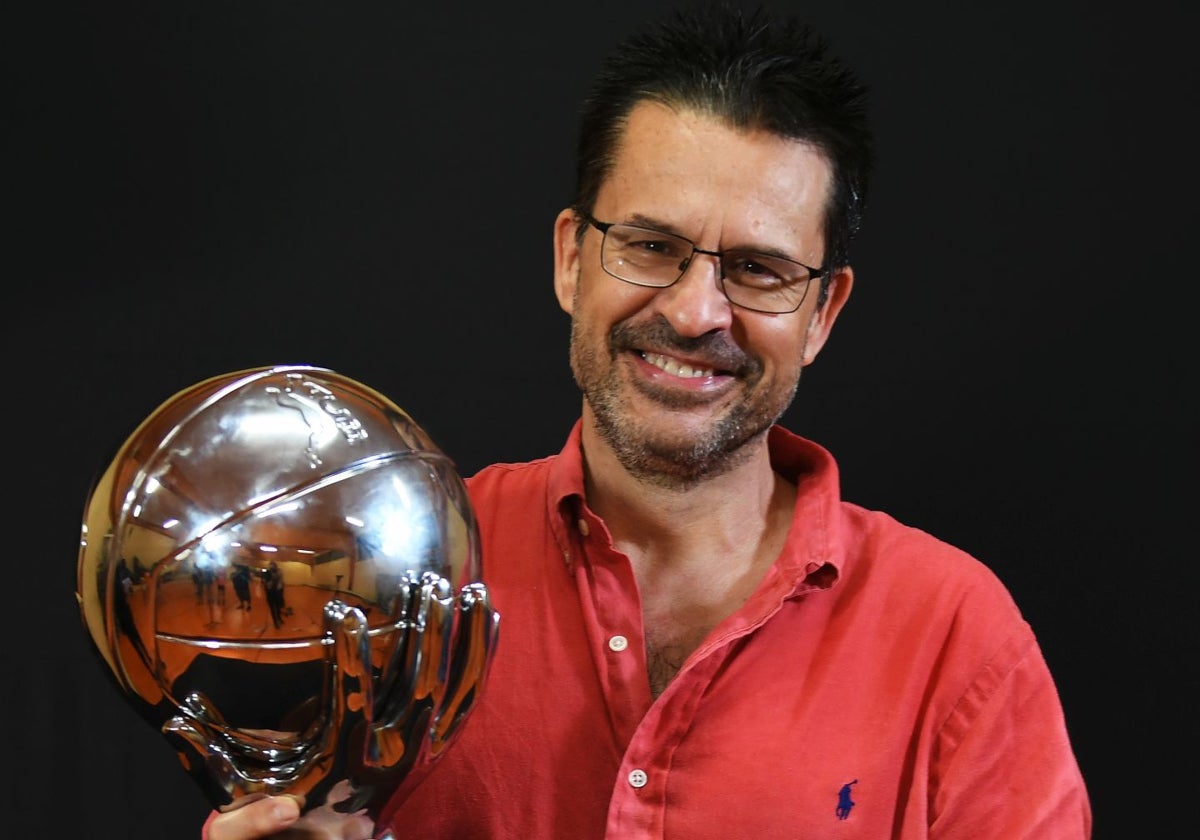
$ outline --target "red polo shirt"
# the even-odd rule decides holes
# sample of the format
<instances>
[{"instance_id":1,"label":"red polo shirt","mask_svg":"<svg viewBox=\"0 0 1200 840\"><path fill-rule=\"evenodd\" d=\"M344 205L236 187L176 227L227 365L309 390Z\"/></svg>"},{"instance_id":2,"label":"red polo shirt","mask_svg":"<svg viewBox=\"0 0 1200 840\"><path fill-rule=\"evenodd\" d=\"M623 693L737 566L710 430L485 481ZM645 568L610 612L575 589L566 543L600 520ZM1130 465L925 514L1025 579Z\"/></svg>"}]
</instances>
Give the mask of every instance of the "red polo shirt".
<instances>
[{"instance_id":1,"label":"red polo shirt","mask_svg":"<svg viewBox=\"0 0 1200 840\"><path fill-rule=\"evenodd\" d=\"M481 530L486 581L502 622L486 690L457 740L406 802L389 804L381 819L399 838L529 840L709 840L940 838L1088 838L1092 827L1088 797L1069 743L1055 687L1032 632L1005 588L988 568L964 552L889 517L840 500L836 465L827 451L778 427L769 435L773 466L800 489L786 546L752 598L708 635L657 701L649 693L640 605L629 561L613 548L604 523L585 505L578 424L560 454L529 463L492 465L467 481Z\"/></svg>"},{"instance_id":2,"label":"red polo shirt","mask_svg":"<svg viewBox=\"0 0 1200 840\"><path fill-rule=\"evenodd\" d=\"M783 838L1084 838L1090 835L1091 813L1055 688L1033 633L999 580L984 564L926 533L840 499L836 464L827 451L778 427L769 435L773 467L799 487L792 528L780 557L748 603L712 631L657 701L649 693L640 605L629 561L613 548L604 523L585 505L578 424L560 455L528 463L489 466L467 482L481 528L486 579L502 623L489 683L459 738L406 803L382 815L400 838L678 839Z\"/></svg>"}]
</instances>

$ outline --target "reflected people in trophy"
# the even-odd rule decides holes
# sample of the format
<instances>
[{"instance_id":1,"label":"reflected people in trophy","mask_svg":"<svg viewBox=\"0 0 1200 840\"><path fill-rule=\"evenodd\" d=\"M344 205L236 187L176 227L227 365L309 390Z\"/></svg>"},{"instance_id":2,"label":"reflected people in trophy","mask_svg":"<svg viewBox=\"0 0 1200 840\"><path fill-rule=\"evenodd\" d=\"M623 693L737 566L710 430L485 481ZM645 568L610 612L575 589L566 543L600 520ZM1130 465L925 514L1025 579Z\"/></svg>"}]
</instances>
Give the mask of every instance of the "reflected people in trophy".
<instances>
[{"instance_id":1,"label":"reflected people in trophy","mask_svg":"<svg viewBox=\"0 0 1200 840\"><path fill-rule=\"evenodd\" d=\"M238 602L237 609L247 611L251 610L250 579L250 569L245 563L234 562L229 576Z\"/></svg>"},{"instance_id":2,"label":"reflected people in trophy","mask_svg":"<svg viewBox=\"0 0 1200 840\"><path fill-rule=\"evenodd\" d=\"M266 569L262 573L262 577L265 597L273 625L277 630L283 626L283 615L285 607L284 585L282 573L276 561L270 560Z\"/></svg>"},{"instance_id":3,"label":"reflected people in trophy","mask_svg":"<svg viewBox=\"0 0 1200 840\"><path fill-rule=\"evenodd\" d=\"M116 623L148 670L153 672L155 667L136 624L130 603L135 587L133 574L123 556L118 562L112 589L113 607Z\"/></svg>"}]
</instances>

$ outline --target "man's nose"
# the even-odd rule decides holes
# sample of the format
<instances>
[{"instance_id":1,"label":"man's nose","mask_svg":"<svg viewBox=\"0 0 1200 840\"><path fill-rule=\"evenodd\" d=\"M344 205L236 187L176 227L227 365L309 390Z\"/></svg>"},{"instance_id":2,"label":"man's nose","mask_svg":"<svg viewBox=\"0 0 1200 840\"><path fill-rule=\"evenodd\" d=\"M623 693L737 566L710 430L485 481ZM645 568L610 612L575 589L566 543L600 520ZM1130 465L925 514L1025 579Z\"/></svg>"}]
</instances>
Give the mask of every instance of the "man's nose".
<instances>
[{"instance_id":1,"label":"man's nose","mask_svg":"<svg viewBox=\"0 0 1200 840\"><path fill-rule=\"evenodd\" d=\"M655 298L655 308L681 336L695 337L717 329L727 329L732 323L732 307L722 289L720 257L698 250L680 263L681 276L672 286L662 289Z\"/></svg>"}]
</instances>

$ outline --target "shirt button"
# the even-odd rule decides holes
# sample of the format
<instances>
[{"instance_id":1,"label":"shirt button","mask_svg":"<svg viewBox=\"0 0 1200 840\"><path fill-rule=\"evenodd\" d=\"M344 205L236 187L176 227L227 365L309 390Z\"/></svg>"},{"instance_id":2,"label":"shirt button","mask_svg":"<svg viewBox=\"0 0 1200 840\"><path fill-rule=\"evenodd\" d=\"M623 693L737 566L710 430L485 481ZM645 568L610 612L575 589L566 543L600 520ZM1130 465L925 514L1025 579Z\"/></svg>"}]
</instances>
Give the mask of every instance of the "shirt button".
<instances>
[{"instance_id":1,"label":"shirt button","mask_svg":"<svg viewBox=\"0 0 1200 840\"><path fill-rule=\"evenodd\" d=\"M580 532L584 537L588 537L590 533L590 528L586 520L581 518L577 521L577 525Z\"/></svg>"},{"instance_id":2,"label":"shirt button","mask_svg":"<svg viewBox=\"0 0 1200 840\"><path fill-rule=\"evenodd\" d=\"M631 786L635 788L642 788L648 783L648 775L642 769L633 769L628 775L628 781Z\"/></svg>"},{"instance_id":3,"label":"shirt button","mask_svg":"<svg viewBox=\"0 0 1200 840\"><path fill-rule=\"evenodd\" d=\"M612 651L617 652L624 651L628 646L628 641L626 637L622 635L614 635L608 640L608 645Z\"/></svg>"}]
</instances>

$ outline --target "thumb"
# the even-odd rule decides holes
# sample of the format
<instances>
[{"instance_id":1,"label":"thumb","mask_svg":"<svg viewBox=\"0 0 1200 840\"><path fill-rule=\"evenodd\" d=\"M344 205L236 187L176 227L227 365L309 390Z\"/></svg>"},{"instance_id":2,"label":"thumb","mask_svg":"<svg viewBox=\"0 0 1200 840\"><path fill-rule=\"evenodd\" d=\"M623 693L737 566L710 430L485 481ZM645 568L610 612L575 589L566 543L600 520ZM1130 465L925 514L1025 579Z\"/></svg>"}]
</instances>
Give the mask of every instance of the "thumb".
<instances>
[{"instance_id":1,"label":"thumb","mask_svg":"<svg viewBox=\"0 0 1200 840\"><path fill-rule=\"evenodd\" d=\"M290 795L278 795L256 799L225 813L214 813L206 825L204 840L253 840L267 837L285 829L299 819L301 804L297 798Z\"/></svg>"}]
</instances>

